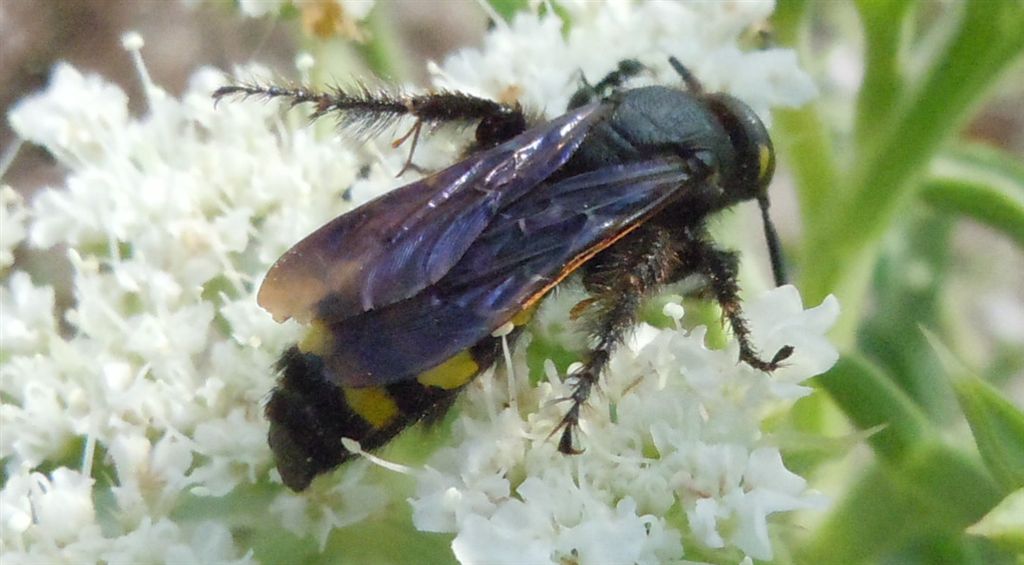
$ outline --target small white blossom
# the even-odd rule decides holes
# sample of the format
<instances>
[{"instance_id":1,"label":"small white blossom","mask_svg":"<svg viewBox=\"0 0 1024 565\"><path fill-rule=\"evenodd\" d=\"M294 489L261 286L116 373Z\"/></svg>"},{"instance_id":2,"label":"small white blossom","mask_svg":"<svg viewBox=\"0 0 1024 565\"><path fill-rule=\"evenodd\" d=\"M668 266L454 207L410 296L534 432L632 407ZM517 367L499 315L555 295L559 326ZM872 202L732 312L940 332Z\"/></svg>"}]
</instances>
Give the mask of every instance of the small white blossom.
<instances>
[{"instance_id":1,"label":"small white blossom","mask_svg":"<svg viewBox=\"0 0 1024 565\"><path fill-rule=\"evenodd\" d=\"M36 287L27 273L17 272L11 275L4 287L0 287L0 339L5 353L30 352L45 344L56 330L57 321L54 317L55 296L52 287Z\"/></svg>"},{"instance_id":2,"label":"small white blossom","mask_svg":"<svg viewBox=\"0 0 1024 565\"><path fill-rule=\"evenodd\" d=\"M239 0L239 7L242 13L250 17L261 17L278 13L285 6L291 4L291 0Z\"/></svg>"},{"instance_id":3,"label":"small white blossom","mask_svg":"<svg viewBox=\"0 0 1024 565\"><path fill-rule=\"evenodd\" d=\"M13 251L26 237L25 223L27 216L27 212L25 208L23 198L9 186L3 184L0 188L0 269L5 269L14 263Z\"/></svg>"}]
</instances>

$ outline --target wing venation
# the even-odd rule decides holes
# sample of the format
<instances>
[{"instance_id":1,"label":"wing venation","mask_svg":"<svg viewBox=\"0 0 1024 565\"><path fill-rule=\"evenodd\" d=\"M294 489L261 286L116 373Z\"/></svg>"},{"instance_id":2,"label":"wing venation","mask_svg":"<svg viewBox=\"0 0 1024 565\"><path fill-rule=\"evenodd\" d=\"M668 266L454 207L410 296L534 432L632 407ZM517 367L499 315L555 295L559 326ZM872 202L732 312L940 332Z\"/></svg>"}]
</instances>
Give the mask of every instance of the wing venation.
<instances>
[{"instance_id":1,"label":"wing venation","mask_svg":"<svg viewBox=\"0 0 1024 565\"><path fill-rule=\"evenodd\" d=\"M471 156L438 173L395 190L329 222L286 252L269 271L258 293L258 302L280 322L292 317L305 322L324 313L317 309L322 301L329 301L331 318L343 319L406 299L440 280L460 259L503 206L513 202L548 177L571 157L595 121L607 114L608 106L590 105L532 129L503 144Z\"/></svg>"}]
</instances>

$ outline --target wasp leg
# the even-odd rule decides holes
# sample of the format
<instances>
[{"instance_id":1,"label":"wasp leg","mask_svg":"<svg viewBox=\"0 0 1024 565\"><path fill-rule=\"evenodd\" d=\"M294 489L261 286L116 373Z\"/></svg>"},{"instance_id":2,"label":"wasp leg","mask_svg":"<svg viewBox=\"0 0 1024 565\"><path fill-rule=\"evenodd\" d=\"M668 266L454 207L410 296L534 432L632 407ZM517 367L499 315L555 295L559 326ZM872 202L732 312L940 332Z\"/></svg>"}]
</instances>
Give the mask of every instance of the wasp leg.
<instances>
[{"instance_id":1,"label":"wasp leg","mask_svg":"<svg viewBox=\"0 0 1024 565\"><path fill-rule=\"evenodd\" d=\"M640 307L649 294L664 284L677 269L679 262L678 250L670 230L648 224L639 228L616 245L602 252L584 267L583 283L592 297L581 314L593 342L583 367L570 376L575 382L573 391L569 398L573 402L560 424L562 434L558 445L559 451L569 454L578 452L573 445L574 431L578 424L580 410L610 359L611 354L636 324Z\"/></svg>"},{"instance_id":2,"label":"wasp leg","mask_svg":"<svg viewBox=\"0 0 1024 565\"><path fill-rule=\"evenodd\" d=\"M595 101L602 100L616 90L621 88L628 79L635 77L648 70L646 66L634 59L628 59L619 62L616 69L608 74L596 84L591 85L584 76L580 77L580 88L574 93L569 102L568 109L573 109Z\"/></svg>"},{"instance_id":3,"label":"wasp leg","mask_svg":"<svg viewBox=\"0 0 1024 565\"><path fill-rule=\"evenodd\" d=\"M748 324L743 315L737 279L738 267L738 255L734 252L718 249L712 243L700 236L689 234L685 239L683 270L679 278L697 272L706 276L710 290L721 307L724 316L732 329L740 348L740 360L753 368L766 372L775 371L793 352L792 346L784 346L769 360L763 359L751 342Z\"/></svg>"},{"instance_id":4,"label":"wasp leg","mask_svg":"<svg viewBox=\"0 0 1024 565\"><path fill-rule=\"evenodd\" d=\"M696 94L700 94L704 92L703 86L693 74L676 58L673 56L669 58L670 64L673 68L680 76L684 82L689 92Z\"/></svg>"},{"instance_id":5,"label":"wasp leg","mask_svg":"<svg viewBox=\"0 0 1024 565\"><path fill-rule=\"evenodd\" d=\"M314 108L310 118L314 120L329 115L336 117L341 127L354 129L359 133L372 137L406 116L417 119L414 128L417 137L420 129L425 125L430 129L444 123L459 122L467 123L478 122L473 149L481 149L497 145L525 131L527 122L524 112L518 103L510 105L456 91L421 94L407 94L382 90L373 91L364 85L348 90L336 87L323 91L303 86L284 87L257 83L242 83L220 87L212 94L216 102L228 97L275 99L283 99L292 106L311 104ZM408 138L408 133L399 143Z\"/></svg>"},{"instance_id":6,"label":"wasp leg","mask_svg":"<svg viewBox=\"0 0 1024 565\"><path fill-rule=\"evenodd\" d=\"M408 169L420 169L412 161L422 128L423 120L417 120L411 129L404 135L400 138L392 142L392 147L396 148L403 144L411 135L412 140L407 158L402 168L395 176L400 178Z\"/></svg>"}]
</instances>

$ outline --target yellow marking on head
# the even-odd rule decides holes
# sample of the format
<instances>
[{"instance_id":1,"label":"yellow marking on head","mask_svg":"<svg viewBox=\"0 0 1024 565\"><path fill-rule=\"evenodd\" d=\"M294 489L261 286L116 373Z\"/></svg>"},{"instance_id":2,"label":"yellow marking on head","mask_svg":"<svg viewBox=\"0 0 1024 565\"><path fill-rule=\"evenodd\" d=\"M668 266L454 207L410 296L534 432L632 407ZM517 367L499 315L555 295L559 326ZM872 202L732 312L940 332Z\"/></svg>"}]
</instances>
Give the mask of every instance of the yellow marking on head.
<instances>
[{"instance_id":1,"label":"yellow marking on head","mask_svg":"<svg viewBox=\"0 0 1024 565\"><path fill-rule=\"evenodd\" d=\"M766 144L759 144L758 148L759 156L759 174L758 179L763 180L773 169L773 154L770 146Z\"/></svg>"},{"instance_id":2,"label":"yellow marking on head","mask_svg":"<svg viewBox=\"0 0 1024 565\"><path fill-rule=\"evenodd\" d=\"M465 384L479 372L480 368L478 364L473 358L469 350L464 350L451 358L439 365L420 374L416 380L421 384L427 386L433 386L448 390L457 388Z\"/></svg>"},{"instance_id":3,"label":"yellow marking on head","mask_svg":"<svg viewBox=\"0 0 1024 565\"><path fill-rule=\"evenodd\" d=\"M353 411L375 428L380 429L392 422L399 414L399 408L387 390L381 387L372 387L358 388L342 387L346 402Z\"/></svg>"},{"instance_id":4,"label":"yellow marking on head","mask_svg":"<svg viewBox=\"0 0 1024 565\"><path fill-rule=\"evenodd\" d=\"M297 345L300 351L304 353L310 353L321 356L326 356L330 343L331 337L331 333L328 327L323 323L319 321L315 321L311 323L307 332Z\"/></svg>"}]
</instances>

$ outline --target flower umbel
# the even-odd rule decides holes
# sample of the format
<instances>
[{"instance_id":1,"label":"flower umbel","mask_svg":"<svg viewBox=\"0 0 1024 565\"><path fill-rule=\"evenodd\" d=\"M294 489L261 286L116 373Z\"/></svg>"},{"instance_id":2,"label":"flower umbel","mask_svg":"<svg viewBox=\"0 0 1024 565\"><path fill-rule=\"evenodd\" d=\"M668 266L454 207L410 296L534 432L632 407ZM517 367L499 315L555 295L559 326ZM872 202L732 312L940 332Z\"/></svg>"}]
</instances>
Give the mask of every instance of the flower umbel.
<instances>
[{"instance_id":1,"label":"flower umbel","mask_svg":"<svg viewBox=\"0 0 1024 565\"><path fill-rule=\"evenodd\" d=\"M787 342L797 348L792 360L769 377L738 362L735 344L723 350L707 350L702 329L688 333L675 329L638 328L634 340L615 357L602 387L603 394L582 422L586 452L574 457L561 456L548 436L562 414L558 399L567 397L571 389L556 379L532 388L518 379L516 402L510 406L504 387L479 378L466 394L456 426L456 446L439 450L419 479L414 518L419 529L457 533L453 547L460 561L518 563L565 559L577 554L583 562L661 562L683 554L683 538L706 548L734 548L755 559L772 559L767 518L772 513L819 506L824 500L809 490L805 481L784 468L778 446L761 429L762 419L811 392L799 383L831 366L838 356L822 335L838 317L837 303L830 299L818 307L804 311L795 288L787 285L747 303L756 342L770 348ZM514 361L510 373L522 376L527 370L522 352ZM615 419L610 418L605 406L614 406ZM545 314L561 320L565 312Z\"/></svg>"},{"instance_id":2,"label":"flower umbel","mask_svg":"<svg viewBox=\"0 0 1024 565\"><path fill-rule=\"evenodd\" d=\"M280 488L267 446L262 404L273 385L272 360L299 334L297 325L279 326L256 305L254 293L265 270L288 247L329 219L391 188L407 154L329 134L269 104L212 104L210 93L225 82L220 72L199 70L179 100L147 81L147 115L130 117L125 94L115 86L63 64L54 67L48 89L14 106L7 118L22 139L45 147L68 171L64 186L43 191L27 206L7 188L0 189L0 268L8 269L15 245L64 249L72 274L72 307L58 312L56 292L25 271L5 272L0 309L0 455L6 463L0 546L12 563L59 559L78 561L251 561L260 557L252 539L286 535L313 538L322 551L335 531L380 515L390 502L381 482L400 480L362 462L348 465L298 497ZM755 342L764 352L795 345L789 364L769 377L737 362L736 346L707 350L702 330L638 328L634 340L618 353L581 422L585 454L561 456L548 436L558 423L568 389L553 369L547 382L528 384L525 339L512 354L515 397L489 373L477 379L464 396L452 446L438 451L417 477L412 506L417 529L454 533L453 552L462 562L661 562L718 550L770 560L769 515L819 503L802 479L788 471L762 420L810 391L800 383L834 363L836 353L822 336L836 315L834 300L804 311L795 288L785 286L746 304ZM730 2L707 4L561 2L573 22L567 34L557 16L522 13L488 32L482 48L460 51L432 69L437 87L456 88L500 99L519 98L528 109L548 117L561 114L582 73L592 79L610 71L620 59L638 58L654 70L644 81L675 81L666 56L679 56L711 90L728 90L764 114L772 106L801 104L814 90L787 50L743 52L735 44L740 31L769 14L771 3ZM540 324L565 322L556 299ZM442 143L425 144L417 158L434 159ZM195 512L197 501L214 501L220 513ZM134 37L125 46L137 52L143 43ZM567 343L579 337L551 332Z\"/></svg>"},{"instance_id":3,"label":"flower umbel","mask_svg":"<svg viewBox=\"0 0 1024 565\"><path fill-rule=\"evenodd\" d=\"M350 148L337 139L318 139L315 130L282 121L276 109L262 106L214 108L209 94L225 80L219 71L199 70L180 101L149 84L149 112L143 119L129 119L123 92L95 76L85 76L66 64L55 67L48 90L22 101L8 116L19 135L46 148L69 170L64 188L42 191L23 213L15 199L5 196L5 215L17 219L27 214L27 244L41 248L63 245L71 266L75 305L64 313L55 312L54 289L36 285L28 273L14 272L5 278L2 295L3 360L0 453L7 465L3 530L4 559L39 562L60 554L78 561L137 562L149 555L183 555L183 561L222 561L246 556L247 551L234 546L226 521L218 526L223 543L210 544L208 523L169 517L191 496L223 496L266 479L271 463L260 404L273 382L272 359L295 334L295 328L279 327L254 303L254 281L287 246L325 220L352 207L338 195L353 184L359 166ZM39 513L43 494L78 500L80 525L58 530ZM33 469L80 459L79 470L58 466L48 479ZM371 513L384 501L379 497L347 512L358 517ZM5 249L21 237L14 222L5 229ZM387 172L370 172L382 188L391 182ZM188 559L175 548L182 544L196 552ZM61 333L58 315L72 328ZM335 524L353 521L337 515Z\"/></svg>"}]
</instances>

